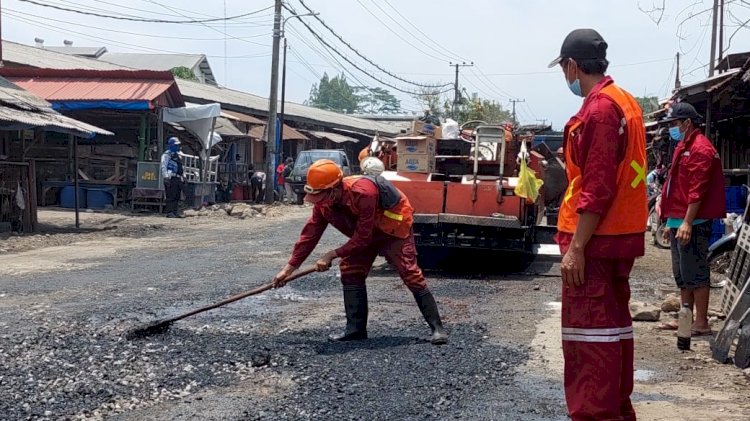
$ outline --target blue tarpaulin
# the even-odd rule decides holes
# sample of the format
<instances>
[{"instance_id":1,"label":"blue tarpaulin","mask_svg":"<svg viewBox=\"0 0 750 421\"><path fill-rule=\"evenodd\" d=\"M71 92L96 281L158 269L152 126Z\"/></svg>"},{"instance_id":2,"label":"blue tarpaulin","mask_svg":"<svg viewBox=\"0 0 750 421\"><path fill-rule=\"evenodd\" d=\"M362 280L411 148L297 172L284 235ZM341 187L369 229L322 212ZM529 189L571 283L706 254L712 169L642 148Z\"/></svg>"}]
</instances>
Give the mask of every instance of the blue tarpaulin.
<instances>
[{"instance_id":1,"label":"blue tarpaulin","mask_svg":"<svg viewBox=\"0 0 750 421\"><path fill-rule=\"evenodd\" d=\"M79 110L102 109L107 109L131 111L142 111L151 109L149 101L139 100L135 100L133 101L51 101L53 109L57 111L72 111Z\"/></svg>"}]
</instances>

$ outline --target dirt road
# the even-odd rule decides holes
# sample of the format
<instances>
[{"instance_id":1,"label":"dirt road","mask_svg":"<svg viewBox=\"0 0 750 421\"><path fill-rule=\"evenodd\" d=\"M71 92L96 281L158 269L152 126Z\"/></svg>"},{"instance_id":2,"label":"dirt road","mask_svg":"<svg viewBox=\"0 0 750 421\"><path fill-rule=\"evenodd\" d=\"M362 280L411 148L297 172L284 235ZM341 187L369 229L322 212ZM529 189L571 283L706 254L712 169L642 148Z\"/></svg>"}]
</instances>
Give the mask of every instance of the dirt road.
<instances>
[{"instance_id":1,"label":"dirt road","mask_svg":"<svg viewBox=\"0 0 750 421\"><path fill-rule=\"evenodd\" d=\"M341 293L335 271L303 278L289 286L177 323L168 334L135 341L124 340L121 335L133 326L209 303L268 281L283 264L309 209L279 206L258 217L245 219L209 216L175 220L154 217L107 214L83 214L85 234L72 234L65 226L36 237L0 239L0 412L4 419L230 420L239 419L381 419L566 420L561 383L562 364L559 327L559 279L503 274L428 275L452 338L449 346L435 347L424 341L428 331L411 296L391 270L381 262L369 279L371 340L350 344L327 343L326 335L344 326ZM652 324L636 323L636 389L634 397L641 420L725 420L750 418L749 385L741 371L711 362L706 341L700 341L689 354L677 352L672 334L655 331ZM667 254L649 247L649 255L638 262L633 281L634 299L657 303L662 290L672 288ZM71 213L43 211L40 217L52 227L72 223ZM329 231L318 249L322 253L342 241L342 236Z\"/></svg>"}]
</instances>

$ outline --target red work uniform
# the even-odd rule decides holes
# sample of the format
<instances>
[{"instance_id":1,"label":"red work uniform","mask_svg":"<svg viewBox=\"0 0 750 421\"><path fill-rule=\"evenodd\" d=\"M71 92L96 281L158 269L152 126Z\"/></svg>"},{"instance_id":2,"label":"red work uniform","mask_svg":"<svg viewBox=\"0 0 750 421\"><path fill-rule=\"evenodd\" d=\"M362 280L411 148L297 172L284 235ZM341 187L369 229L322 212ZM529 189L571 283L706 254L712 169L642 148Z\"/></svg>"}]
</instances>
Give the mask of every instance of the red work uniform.
<instances>
[{"instance_id":1,"label":"red work uniform","mask_svg":"<svg viewBox=\"0 0 750 421\"><path fill-rule=\"evenodd\" d=\"M641 109L631 95L617 87L610 77L605 77L588 94L580 110L566 125L564 137L564 151L569 185L560 208L557 240L563 253L568 252L581 213L588 212L600 215L600 221L584 252L585 257L584 284L578 287L562 286L562 340L565 363L564 384L569 413L573 420L636 420L630 398L633 388L633 333L629 305L630 294L629 277L635 258L644 255L644 235L647 216L645 131Z\"/></svg>"},{"instance_id":2,"label":"red work uniform","mask_svg":"<svg viewBox=\"0 0 750 421\"><path fill-rule=\"evenodd\" d=\"M400 277L410 291L416 295L427 290L427 285L423 274L416 261L416 252L410 219L405 220L400 233L392 234L384 232L388 223L382 224L382 214L395 215L396 210L386 211L378 207L379 190L373 182L365 178L349 177L342 181L342 196L336 203L320 202L314 205L312 215L308 220L293 250L289 265L299 267L307 258L316 246L329 223L350 239L345 244L335 250L340 261L341 281L344 286L363 286L375 259L380 253L396 269ZM412 209L405 195L401 194L401 201L398 207Z\"/></svg>"}]
</instances>

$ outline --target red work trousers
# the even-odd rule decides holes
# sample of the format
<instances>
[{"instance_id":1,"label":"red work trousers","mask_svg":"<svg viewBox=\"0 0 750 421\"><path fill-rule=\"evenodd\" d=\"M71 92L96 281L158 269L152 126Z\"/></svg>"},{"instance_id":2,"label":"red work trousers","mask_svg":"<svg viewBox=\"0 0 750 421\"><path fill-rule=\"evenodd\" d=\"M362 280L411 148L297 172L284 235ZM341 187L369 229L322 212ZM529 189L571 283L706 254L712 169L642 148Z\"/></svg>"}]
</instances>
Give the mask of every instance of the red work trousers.
<instances>
[{"instance_id":1,"label":"red work trousers","mask_svg":"<svg viewBox=\"0 0 750 421\"><path fill-rule=\"evenodd\" d=\"M585 283L578 287L568 287L563 283L562 300L562 341L564 360L564 385L568 411L573 421L616 420L635 420L636 416L629 397L633 391L634 351L633 333L629 305L630 294L629 277L635 259L613 259L587 258L585 262Z\"/></svg>"},{"instance_id":2,"label":"red work trousers","mask_svg":"<svg viewBox=\"0 0 750 421\"><path fill-rule=\"evenodd\" d=\"M383 255L386 259L397 271L400 277L408 289L414 293L418 293L428 288L423 273L417 264L416 251L413 234L409 235L405 240L382 233L376 232L373 236L373 240L368 248L354 255L343 258L340 263L341 281L343 285L365 286L365 281L373 264L379 253Z\"/></svg>"}]
</instances>

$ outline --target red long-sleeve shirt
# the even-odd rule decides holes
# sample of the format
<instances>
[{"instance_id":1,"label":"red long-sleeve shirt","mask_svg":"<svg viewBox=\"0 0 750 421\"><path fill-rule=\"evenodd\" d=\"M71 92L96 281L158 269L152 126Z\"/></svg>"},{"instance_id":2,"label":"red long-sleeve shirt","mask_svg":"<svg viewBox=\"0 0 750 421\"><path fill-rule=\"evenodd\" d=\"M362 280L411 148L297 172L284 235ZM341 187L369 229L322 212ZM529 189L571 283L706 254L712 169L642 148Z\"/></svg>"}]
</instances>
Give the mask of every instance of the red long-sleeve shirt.
<instances>
[{"instance_id":1,"label":"red long-sleeve shirt","mask_svg":"<svg viewBox=\"0 0 750 421\"><path fill-rule=\"evenodd\" d=\"M341 258L353 255L366 249L372 242L373 236L378 235L375 219L379 195L378 188L370 180L362 179L355 182L350 188L344 185L341 198L334 204L322 202L315 204L311 216L303 228L299 239L295 245L289 263L292 267L299 267L313 251L329 223L346 236L350 238L345 244L336 249L337 256Z\"/></svg>"},{"instance_id":2,"label":"red long-sleeve shirt","mask_svg":"<svg viewBox=\"0 0 750 421\"><path fill-rule=\"evenodd\" d=\"M621 123L624 114L617 104L610 98L600 93L603 88L615 82L608 75L594 86L585 99L580 110L566 125L564 138L567 143L570 126L578 121L583 123L578 134L573 137L571 148L571 159L582 170L582 190L577 203L577 213L587 212L603 215L607 213L617 192L617 168L624 159L627 145L627 130ZM611 258L632 258L644 255L645 251L644 235L640 233L623 235L593 235L586 247L585 254L590 257ZM572 240L573 234L558 232L556 239L563 253L567 252Z\"/></svg>"}]
</instances>

